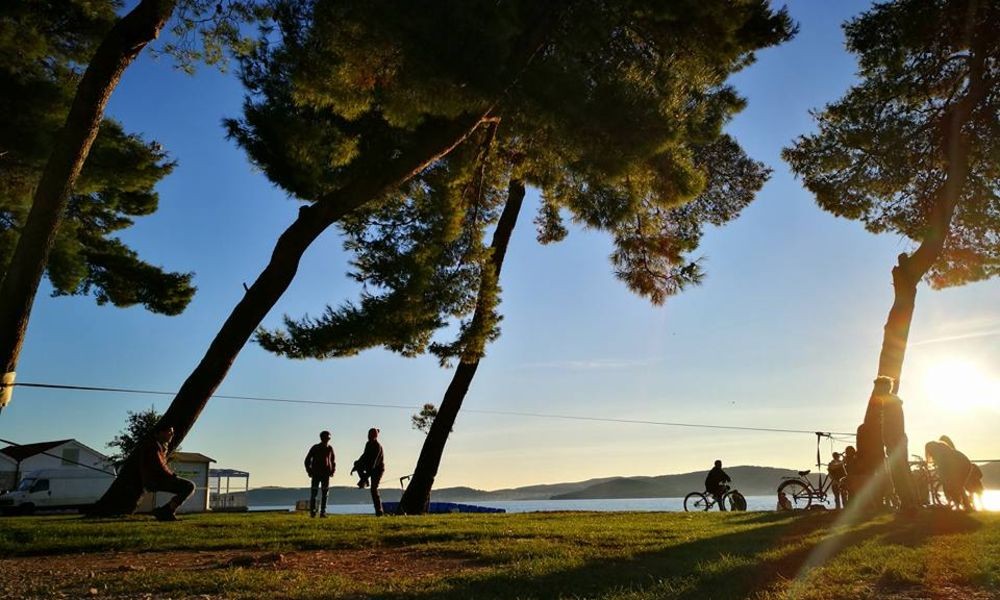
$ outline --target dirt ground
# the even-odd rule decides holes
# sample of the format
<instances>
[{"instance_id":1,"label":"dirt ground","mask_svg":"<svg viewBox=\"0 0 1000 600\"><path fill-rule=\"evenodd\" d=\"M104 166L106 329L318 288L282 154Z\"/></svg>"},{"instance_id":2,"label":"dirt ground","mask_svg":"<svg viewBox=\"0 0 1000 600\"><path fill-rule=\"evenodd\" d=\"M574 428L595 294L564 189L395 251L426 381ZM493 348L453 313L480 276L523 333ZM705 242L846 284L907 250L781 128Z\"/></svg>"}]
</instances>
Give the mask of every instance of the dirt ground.
<instances>
[{"instance_id":1,"label":"dirt ground","mask_svg":"<svg viewBox=\"0 0 1000 600\"><path fill-rule=\"evenodd\" d=\"M39 589L39 582L58 582L46 596L59 598L100 597L106 595L96 588L87 588L86 582L111 574L143 572L153 574L159 571L205 571L208 578L213 570L237 567L267 570L290 570L309 575L337 575L361 583L405 578L411 580L477 569L475 561L462 557L443 555L400 548L296 551L283 553L271 552L224 551L116 552L0 559L0 599L15 599L38 596L30 591ZM139 594L137 598L168 597Z\"/></svg>"}]
</instances>

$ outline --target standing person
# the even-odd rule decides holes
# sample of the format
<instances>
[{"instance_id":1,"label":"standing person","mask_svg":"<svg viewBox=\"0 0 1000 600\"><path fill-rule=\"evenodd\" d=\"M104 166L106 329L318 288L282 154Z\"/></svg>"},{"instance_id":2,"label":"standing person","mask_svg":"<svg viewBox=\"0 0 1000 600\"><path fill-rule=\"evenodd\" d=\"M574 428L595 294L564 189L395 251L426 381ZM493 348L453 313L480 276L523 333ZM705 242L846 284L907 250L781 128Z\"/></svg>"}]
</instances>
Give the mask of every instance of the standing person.
<instances>
[{"instance_id":1,"label":"standing person","mask_svg":"<svg viewBox=\"0 0 1000 600\"><path fill-rule=\"evenodd\" d=\"M891 481L902 510L909 511L915 508L915 500L908 461L908 441L906 436L902 401L896 394L892 393L894 379L887 376L880 376L875 379L873 395L869 406L878 412L878 419L873 422L880 424L881 443L887 456L888 468Z\"/></svg>"},{"instance_id":2,"label":"standing person","mask_svg":"<svg viewBox=\"0 0 1000 600\"><path fill-rule=\"evenodd\" d=\"M726 510L723 504L723 496L726 490L726 483L731 482L731 479L722 468L722 460L716 460L713 467L706 476L705 483L706 492L713 496L719 507L720 511Z\"/></svg>"},{"instance_id":3,"label":"standing person","mask_svg":"<svg viewBox=\"0 0 1000 600\"><path fill-rule=\"evenodd\" d=\"M306 455L304 463L306 471L311 480L310 495L310 518L316 517L317 512L316 501L318 487L322 489L319 513L320 518L326 518L326 507L328 496L330 477L335 473L335 456L333 448L329 444L331 437L330 432L325 430L320 433L320 442L312 446Z\"/></svg>"},{"instance_id":4,"label":"standing person","mask_svg":"<svg viewBox=\"0 0 1000 600\"><path fill-rule=\"evenodd\" d=\"M376 427L368 430L368 439L363 453L356 463L362 473L362 477L367 476L369 480L371 495L376 516L382 516L384 513L378 488L385 469L383 453L383 449L377 438L380 431Z\"/></svg>"},{"instance_id":5,"label":"standing person","mask_svg":"<svg viewBox=\"0 0 1000 600\"><path fill-rule=\"evenodd\" d=\"M191 496L195 489L195 483L178 476L170 469L167 460L169 445L174 435L173 426L161 425L153 432L153 438L146 441L141 450L140 475L144 489L151 492L163 491L175 494L166 504L153 510L153 516L159 521L177 521L176 511L187 498Z\"/></svg>"},{"instance_id":6,"label":"standing person","mask_svg":"<svg viewBox=\"0 0 1000 600\"><path fill-rule=\"evenodd\" d=\"M836 509L840 509L844 503L844 485L846 482L847 471L841 454L837 452L833 452L832 459L827 465L827 469L831 482L831 487Z\"/></svg>"},{"instance_id":7,"label":"standing person","mask_svg":"<svg viewBox=\"0 0 1000 600\"><path fill-rule=\"evenodd\" d=\"M845 448L843 460L846 476L841 487L841 493L844 506L853 498L857 484L857 479L856 472L857 468L858 454L854 446L850 445Z\"/></svg>"}]
</instances>

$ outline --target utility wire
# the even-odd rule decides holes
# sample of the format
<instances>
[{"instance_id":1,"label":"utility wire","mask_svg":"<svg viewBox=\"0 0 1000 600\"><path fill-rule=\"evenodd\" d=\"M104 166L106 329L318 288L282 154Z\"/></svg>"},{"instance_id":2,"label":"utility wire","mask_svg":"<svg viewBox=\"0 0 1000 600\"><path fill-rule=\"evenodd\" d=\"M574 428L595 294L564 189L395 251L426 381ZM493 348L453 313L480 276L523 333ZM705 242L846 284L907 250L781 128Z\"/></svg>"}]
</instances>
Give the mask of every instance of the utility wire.
<instances>
[{"instance_id":1,"label":"utility wire","mask_svg":"<svg viewBox=\"0 0 1000 600\"><path fill-rule=\"evenodd\" d=\"M820 432L816 430L808 430L708 424L675 422L575 415L480 409L464 409L463 412L521 417L631 424L710 429L781 433L838 435L849 436L854 434L839 432ZM283 403L400 409L413 410L413 405L307 400L283 398L213 394L214 398ZM14 386L22 387L82 391L87 391L149 395L174 396L175 392L126 388L23 382L15 382Z\"/></svg>"}]
</instances>

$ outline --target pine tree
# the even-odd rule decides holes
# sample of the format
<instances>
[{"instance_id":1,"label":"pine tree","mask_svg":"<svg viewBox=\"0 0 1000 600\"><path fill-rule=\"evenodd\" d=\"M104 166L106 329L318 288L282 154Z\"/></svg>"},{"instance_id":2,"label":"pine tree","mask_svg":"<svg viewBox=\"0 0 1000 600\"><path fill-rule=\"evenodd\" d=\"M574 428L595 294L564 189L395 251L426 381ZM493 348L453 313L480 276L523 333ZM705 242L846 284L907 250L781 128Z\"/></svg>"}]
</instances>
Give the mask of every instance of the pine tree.
<instances>
[{"instance_id":1,"label":"pine tree","mask_svg":"<svg viewBox=\"0 0 1000 600\"><path fill-rule=\"evenodd\" d=\"M800 138L783 154L825 211L861 222L872 233L895 233L915 242L915 250L900 255L892 273L895 299L887 317L877 373L895 379L893 392L898 391L919 281L925 278L932 288L954 287L1000 275L1000 103L996 91L1000 86L1000 4L973 0L895 0L877 5L844 25L848 49L859 56L861 81L842 98L816 114L819 132ZM875 431L878 412L870 400L865 426ZM881 457L873 456L870 462L881 464Z\"/></svg>"},{"instance_id":2,"label":"pine tree","mask_svg":"<svg viewBox=\"0 0 1000 600\"><path fill-rule=\"evenodd\" d=\"M763 184L768 170L748 158L731 138L720 134L723 123L744 104L724 82L730 72L748 63L761 38L736 50L687 52L679 62L672 49L642 44L652 30L633 24L635 38L623 45L612 30L603 44L591 37L583 56L542 59L530 76L573 90L584 80L587 86L570 106L516 101L500 115L499 122L413 180L410 185L377 206L360 208L341 222L354 256L352 276L366 288L359 302L328 309L319 318L285 319L284 330L258 332L257 340L265 349L294 358L347 357L369 347L382 346L408 356L430 350L445 363L457 359L459 364L430 429L400 510L419 513L425 505L448 437L488 342L499 336L499 275L508 243L523 202L526 183L541 188L544 203L537 219L540 242L558 241L567 233L559 215L566 212L582 225L611 232L617 247L612 259L616 274L633 290L657 304L703 277L697 261L690 259L706 224L720 225L736 217ZM454 341L431 343L432 335L455 319L463 319ZM790 33L790 27L770 24L774 44ZM493 244L485 247L487 225L493 228Z\"/></svg>"},{"instance_id":3,"label":"pine tree","mask_svg":"<svg viewBox=\"0 0 1000 600\"><path fill-rule=\"evenodd\" d=\"M272 181L308 203L300 208L298 218L279 238L270 262L228 318L194 372L187 379L162 419L174 427L178 443L184 437L247 340L292 280L303 252L328 226L393 195L466 142L480 145L486 128L511 121L511 132L534 126L539 145L559 150L565 162L576 149L600 149L600 158L588 156L579 161L595 172L624 177L630 173L655 181L671 180L671 198L696 194L703 183L694 171L688 147L676 141L684 124L672 119L669 110L690 97L690 73L706 88L747 62L751 50L781 41L788 33L788 17L769 10L765 2L748 0L717 5L689 0L667 4L652 2L539 2L446 1L416 4L399 0L365 1L296 0L277 7L278 29L244 66L243 74L249 93L243 119L230 123L230 132ZM697 121L716 132L737 97L726 87L711 95ZM127 493L134 469L131 461L100 507L107 512L131 510L135 500ZM580 196L567 184L566 203ZM674 93L664 105L661 85ZM623 140L620 130L634 134L634 140ZM659 116L651 130L640 129ZM632 68L653 65L652 72Z\"/></svg>"},{"instance_id":4,"label":"pine tree","mask_svg":"<svg viewBox=\"0 0 1000 600\"><path fill-rule=\"evenodd\" d=\"M133 218L154 213L159 205L155 185L171 171L174 165L156 143L126 133L120 123L106 118L94 143L91 157L68 198L67 217L56 235L46 271L56 295L93 293L98 302L124 306L141 303L151 311L173 315L184 309L194 293L190 274L170 273L141 261L135 252L112 235L132 225ZM32 195L72 99L78 77L73 65L85 60L115 16L110 4L92 12L77 4L68 5L69 13L40 3L30 8L16 3L0 8L0 110L7 117L0 125L0 265L5 273L31 205Z\"/></svg>"},{"instance_id":5,"label":"pine tree","mask_svg":"<svg viewBox=\"0 0 1000 600\"><path fill-rule=\"evenodd\" d=\"M193 292L186 275L166 274L138 260L133 251L105 235L128 225L121 217L150 211L156 202L148 191L129 189L126 183L90 191L85 185L88 172L97 174L97 168L84 169L91 151L110 150L117 143L126 160L123 167L130 168L137 159L163 164L163 155L154 147L147 148L143 160L140 140L133 138L129 149L120 127L100 135L105 107L124 72L178 10L178 19L172 29L177 38L164 49L178 57L178 65L189 69L195 59L219 63L223 58L222 49L248 50L238 24L247 19L263 18L267 14L266 3L246 0L142 0L120 19L115 14L120 5L116 0L11 0L0 6L0 41L14 85L40 73L53 80L33 87L10 89L21 96L14 100L43 105L69 100L46 116L31 105L27 118L58 119L29 134L28 144L45 142L26 153L44 156L40 169L28 168L35 174L11 173L21 179L13 186L31 188L31 203L4 198L3 210L18 213L7 217L5 229L17 228L17 236L4 240L8 246L0 288L0 371L4 383L12 383L38 286L47 269L59 293L85 292L95 288L98 300L123 305L142 302L154 310L173 314L183 309ZM81 196L99 193L106 195L106 215L92 206L81 208ZM72 231L81 216L94 222L82 229L100 230L86 240ZM68 84L74 91L61 101L51 95L65 96ZM71 225L60 227L67 217Z\"/></svg>"}]
</instances>

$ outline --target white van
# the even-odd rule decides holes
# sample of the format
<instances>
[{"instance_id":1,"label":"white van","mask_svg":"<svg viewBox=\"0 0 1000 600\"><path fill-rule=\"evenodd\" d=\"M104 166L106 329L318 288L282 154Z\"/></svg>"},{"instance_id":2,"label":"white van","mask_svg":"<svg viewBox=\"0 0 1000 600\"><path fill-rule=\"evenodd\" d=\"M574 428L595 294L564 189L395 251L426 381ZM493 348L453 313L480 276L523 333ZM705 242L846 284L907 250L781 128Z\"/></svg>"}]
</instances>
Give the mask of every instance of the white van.
<instances>
[{"instance_id":1,"label":"white van","mask_svg":"<svg viewBox=\"0 0 1000 600\"><path fill-rule=\"evenodd\" d=\"M82 508L95 503L107 490L115 479L114 475L88 469L47 469L29 472L25 474L14 491L0 495L0 509L4 512L29 514L37 510Z\"/></svg>"}]
</instances>

